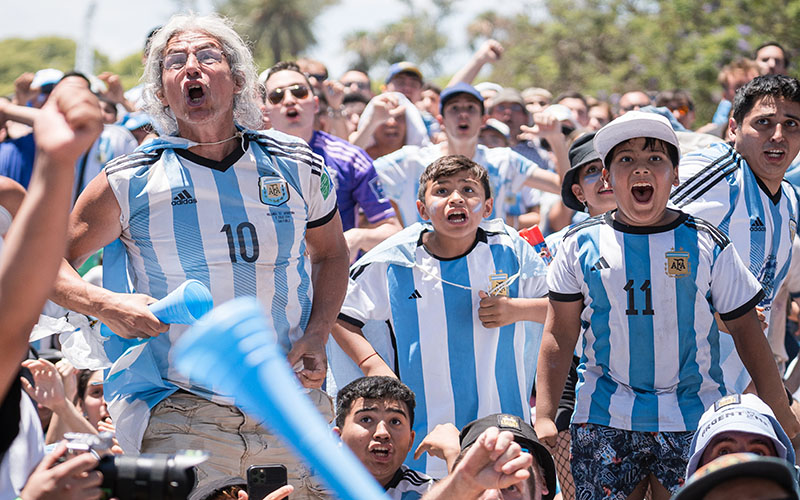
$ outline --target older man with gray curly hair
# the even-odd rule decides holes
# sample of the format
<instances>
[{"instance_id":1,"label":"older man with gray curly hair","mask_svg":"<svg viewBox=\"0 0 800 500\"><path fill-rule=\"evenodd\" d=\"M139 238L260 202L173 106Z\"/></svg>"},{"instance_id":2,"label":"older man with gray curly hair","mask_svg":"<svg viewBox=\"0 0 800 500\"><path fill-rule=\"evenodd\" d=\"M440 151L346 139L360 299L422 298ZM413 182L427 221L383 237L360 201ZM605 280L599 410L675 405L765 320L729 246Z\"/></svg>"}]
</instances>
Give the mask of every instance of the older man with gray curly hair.
<instances>
[{"instance_id":1,"label":"older man with gray curly hair","mask_svg":"<svg viewBox=\"0 0 800 500\"><path fill-rule=\"evenodd\" d=\"M275 131L254 132L260 126L256 74L249 50L227 21L217 16L174 16L153 38L144 73L146 109L154 118L163 137L142 145L136 152L111 162L77 200L71 221L67 259L73 267L106 244L104 289L83 282L70 265L63 263L53 298L67 308L98 317L113 333L103 345L110 360L122 360L128 366L105 379L105 390L120 442L128 452L173 452L180 449L206 449L213 454L197 471L200 485L220 476L243 476L250 464L283 463L289 470L289 481L295 488L294 498L319 498L318 482L268 432L232 405L232 399L215 387L206 387L179 374L173 366L173 347L187 326L162 324L146 306L193 278L208 286L217 305L240 295L255 295L263 305L279 343L318 407L332 417L331 401L320 389L326 373L325 341L341 305L347 285L348 255L331 180L321 159L301 140Z\"/></svg>"}]
</instances>

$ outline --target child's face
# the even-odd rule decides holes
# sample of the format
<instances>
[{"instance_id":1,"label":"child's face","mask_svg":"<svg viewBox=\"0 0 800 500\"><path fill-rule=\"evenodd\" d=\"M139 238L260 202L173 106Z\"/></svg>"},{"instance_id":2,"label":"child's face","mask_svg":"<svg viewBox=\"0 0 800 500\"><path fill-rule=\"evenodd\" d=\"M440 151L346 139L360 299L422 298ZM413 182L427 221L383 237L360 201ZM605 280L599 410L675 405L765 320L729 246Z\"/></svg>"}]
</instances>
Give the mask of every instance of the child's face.
<instances>
[{"instance_id":1,"label":"child's face","mask_svg":"<svg viewBox=\"0 0 800 500\"><path fill-rule=\"evenodd\" d=\"M425 192L424 203L417 201L418 210L422 219L431 221L434 228L434 232L443 237L473 241L478 227L482 219L490 215L492 211L492 199L486 199L483 185L468 171L464 170L451 176L444 176L428 182Z\"/></svg>"},{"instance_id":2,"label":"child's face","mask_svg":"<svg viewBox=\"0 0 800 500\"><path fill-rule=\"evenodd\" d=\"M666 208L672 186L677 186L679 182L677 166L673 165L665 147L657 141L652 148L645 148L646 138L635 138L618 145L614 150L609 167L603 170L603 176L613 189L618 209L617 219L626 224L636 226L653 226L660 225L669 217Z\"/></svg>"},{"instance_id":3,"label":"child's face","mask_svg":"<svg viewBox=\"0 0 800 500\"><path fill-rule=\"evenodd\" d=\"M578 182L572 185L571 189L578 200L587 204L590 215L594 216L616 208L616 201L614 197L613 189L604 180L601 175L603 169L601 160L595 160L582 166L578 174Z\"/></svg>"},{"instance_id":4,"label":"child's face","mask_svg":"<svg viewBox=\"0 0 800 500\"><path fill-rule=\"evenodd\" d=\"M389 482L404 461L413 444L415 433L411 430L410 417L405 402L391 400L377 400L358 398L353 404L342 427L336 429L344 443L348 446L377 481L383 486Z\"/></svg>"},{"instance_id":5,"label":"child's face","mask_svg":"<svg viewBox=\"0 0 800 500\"><path fill-rule=\"evenodd\" d=\"M480 103L472 96L465 94L459 94L447 101L442 112L442 122L446 134L450 139L457 140L471 140L477 137L485 120L482 114Z\"/></svg>"}]
</instances>

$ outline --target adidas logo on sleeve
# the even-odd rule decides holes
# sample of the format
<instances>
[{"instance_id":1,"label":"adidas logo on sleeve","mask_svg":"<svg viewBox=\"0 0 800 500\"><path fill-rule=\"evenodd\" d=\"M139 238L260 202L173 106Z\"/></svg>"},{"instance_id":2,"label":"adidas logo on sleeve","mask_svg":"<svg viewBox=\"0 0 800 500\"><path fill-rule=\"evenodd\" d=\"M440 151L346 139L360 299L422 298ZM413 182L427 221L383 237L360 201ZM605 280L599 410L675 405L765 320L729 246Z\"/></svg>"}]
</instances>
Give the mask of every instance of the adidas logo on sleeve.
<instances>
[{"instance_id":1,"label":"adidas logo on sleeve","mask_svg":"<svg viewBox=\"0 0 800 500\"><path fill-rule=\"evenodd\" d=\"M198 202L186 189L184 189L176 195L172 200L171 204L174 206L178 205L195 204Z\"/></svg>"}]
</instances>

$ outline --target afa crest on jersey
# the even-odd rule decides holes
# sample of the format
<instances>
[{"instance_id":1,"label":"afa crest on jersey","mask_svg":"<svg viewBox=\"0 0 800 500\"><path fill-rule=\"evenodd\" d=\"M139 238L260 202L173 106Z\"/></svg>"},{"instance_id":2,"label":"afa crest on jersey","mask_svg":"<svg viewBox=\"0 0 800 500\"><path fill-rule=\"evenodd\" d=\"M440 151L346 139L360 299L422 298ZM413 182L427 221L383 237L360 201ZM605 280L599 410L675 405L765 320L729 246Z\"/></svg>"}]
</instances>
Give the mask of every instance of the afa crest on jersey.
<instances>
[{"instance_id":1,"label":"afa crest on jersey","mask_svg":"<svg viewBox=\"0 0 800 500\"><path fill-rule=\"evenodd\" d=\"M673 251L675 250L665 253L666 258L666 262L665 266L667 275L671 277L678 278L690 275L691 271L690 266L689 253L684 251Z\"/></svg>"},{"instance_id":2,"label":"afa crest on jersey","mask_svg":"<svg viewBox=\"0 0 800 500\"><path fill-rule=\"evenodd\" d=\"M274 206L278 206L286 203L289 199L290 194L287 181L277 177L263 176L259 178L260 198L261 202L267 205Z\"/></svg>"}]
</instances>

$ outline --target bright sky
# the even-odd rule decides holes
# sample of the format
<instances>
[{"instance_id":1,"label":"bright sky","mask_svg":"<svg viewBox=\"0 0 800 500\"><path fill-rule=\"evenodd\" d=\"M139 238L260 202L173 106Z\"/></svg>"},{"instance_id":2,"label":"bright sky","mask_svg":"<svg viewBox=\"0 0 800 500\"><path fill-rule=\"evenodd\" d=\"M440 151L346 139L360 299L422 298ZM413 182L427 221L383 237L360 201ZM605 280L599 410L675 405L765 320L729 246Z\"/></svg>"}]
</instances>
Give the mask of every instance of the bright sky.
<instances>
[{"instance_id":1,"label":"bright sky","mask_svg":"<svg viewBox=\"0 0 800 500\"><path fill-rule=\"evenodd\" d=\"M198 12L207 13L213 10L212 0L135 0L131 1L97 0L91 39L95 48L106 54L113 60L117 60L140 49L149 30L167 20L171 14L181 10L181 5L194 7ZM332 76L339 77L347 68L350 60L343 46L343 37L356 30L373 28L398 19L406 13L406 6L401 0L341 0L339 5L327 9L317 20L318 44L309 55L326 63ZM8 0L2 9L3 13L0 17L0 39L11 37L33 38L46 35L59 35L77 40L81 38L86 14L91 0ZM444 73L451 73L467 60L469 52L466 46L465 27L476 15L487 9L484 0L456 0L457 11L443 28L449 32L451 51L445 59ZM507 0L503 6L504 14L518 12L537 3L533 0ZM431 5L430 0L414 0L415 4L421 6ZM381 78L380 73L371 76Z\"/></svg>"}]
</instances>

